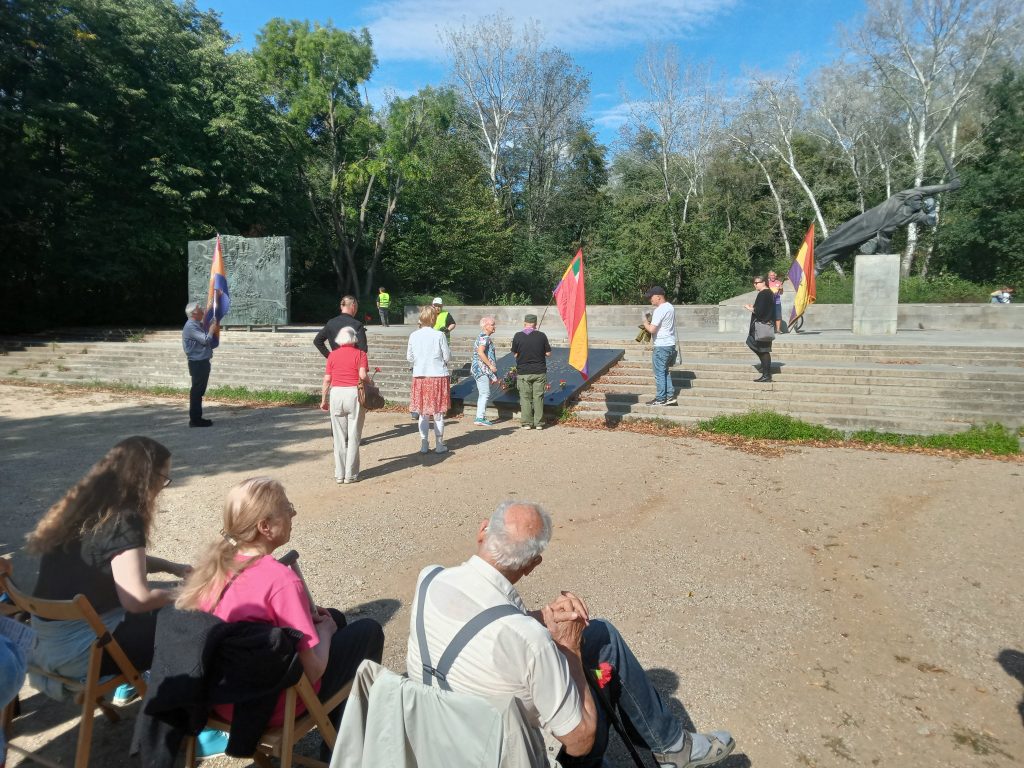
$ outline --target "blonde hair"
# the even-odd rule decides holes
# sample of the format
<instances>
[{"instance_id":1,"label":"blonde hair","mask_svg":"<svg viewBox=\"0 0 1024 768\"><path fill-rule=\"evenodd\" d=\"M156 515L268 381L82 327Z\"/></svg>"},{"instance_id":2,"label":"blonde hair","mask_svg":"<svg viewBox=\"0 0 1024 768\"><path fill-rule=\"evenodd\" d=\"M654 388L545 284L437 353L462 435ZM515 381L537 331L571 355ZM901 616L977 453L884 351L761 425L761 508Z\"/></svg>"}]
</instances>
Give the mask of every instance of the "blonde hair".
<instances>
[{"instance_id":1,"label":"blonde hair","mask_svg":"<svg viewBox=\"0 0 1024 768\"><path fill-rule=\"evenodd\" d=\"M438 312L436 308L432 305L428 305L420 308L419 317L419 326L424 327L433 327L436 321Z\"/></svg>"},{"instance_id":2,"label":"blonde hair","mask_svg":"<svg viewBox=\"0 0 1024 768\"><path fill-rule=\"evenodd\" d=\"M148 540L156 510L155 499L162 485L157 485L161 471L166 469L171 455L169 450L159 442L145 436L133 436L119 442L46 513L26 539L26 549L33 554L45 554L95 531L112 519L138 515L142 519Z\"/></svg>"},{"instance_id":3,"label":"blonde hair","mask_svg":"<svg viewBox=\"0 0 1024 768\"><path fill-rule=\"evenodd\" d=\"M252 544L259 535L258 524L265 520L277 519L288 512L288 500L282 484L270 477L254 477L246 480L233 487L228 493L223 507L223 526L220 537L210 544L179 592L174 605L180 609L197 609L212 596L218 593L233 575L259 559L254 557L242 563L235 559L240 547Z\"/></svg>"}]
</instances>

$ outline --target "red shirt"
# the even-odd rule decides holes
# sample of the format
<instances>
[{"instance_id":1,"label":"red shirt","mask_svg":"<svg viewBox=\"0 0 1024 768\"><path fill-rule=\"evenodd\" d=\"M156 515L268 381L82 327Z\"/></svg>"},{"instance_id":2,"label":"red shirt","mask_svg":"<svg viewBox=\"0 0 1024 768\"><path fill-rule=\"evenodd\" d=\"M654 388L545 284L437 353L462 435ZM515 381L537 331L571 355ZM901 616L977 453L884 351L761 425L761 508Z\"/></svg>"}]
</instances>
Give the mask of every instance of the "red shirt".
<instances>
[{"instance_id":1,"label":"red shirt","mask_svg":"<svg viewBox=\"0 0 1024 768\"><path fill-rule=\"evenodd\" d=\"M359 385L359 368L368 369L368 358L366 353L351 345L346 345L333 350L327 358L325 373L331 377L330 383L332 387L353 387Z\"/></svg>"}]
</instances>

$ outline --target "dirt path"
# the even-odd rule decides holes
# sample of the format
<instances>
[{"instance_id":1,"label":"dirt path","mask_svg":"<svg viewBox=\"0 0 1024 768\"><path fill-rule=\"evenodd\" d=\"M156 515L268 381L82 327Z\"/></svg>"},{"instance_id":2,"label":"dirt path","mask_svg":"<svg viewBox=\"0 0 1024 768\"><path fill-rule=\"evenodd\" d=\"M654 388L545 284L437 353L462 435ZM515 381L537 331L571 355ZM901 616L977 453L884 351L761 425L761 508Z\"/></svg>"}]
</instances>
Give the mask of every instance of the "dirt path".
<instances>
[{"instance_id":1,"label":"dirt path","mask_svg":"<svg viewBox=\"0 0 1024 768\"><path fill-rule=\"evenodd\" d=\"M702 441L558 427L541 432L520 431L507 422L490 429L474 428L464 419L448 426L449 455L420 457L413 423L400 414L370 414L364 432L361 483L339 487L333 482L329 427L322 413L306 409L246 409L212 405L210 430L188 430L182 402L101 394L59 395L41 389L0 386L0 511L0 554L13 552L39 515L115 441L131 434L150 434L173 450L173 483L164 493L153 550L161 556L190 560L220 527L219 508L226 489L243 477L267 473L283 481L297 509L293 542L318 601L387 621L386 664L402 671L408 630L408 606L416 574L427 563L455 564L469 555L475 528L497 503L510 495L539 500L554 514L556 531L543 565L520 586L527 603L538 603L569 587L588 598L592 611L617 623L671 705L701 728L731 729L740 745L729 766L1010 766L1024 761L1024 597L1021 590L1024 532L1019 506L1024 491L1023 464L837 449L792 449L768 459ZM16 735L34 734L45 755L68 762L73 748L73 711L26 690L28 715L15 723ZM93 765L127 765L132 717L119 724L98 723Z\"/></svg>"}]
</instances>

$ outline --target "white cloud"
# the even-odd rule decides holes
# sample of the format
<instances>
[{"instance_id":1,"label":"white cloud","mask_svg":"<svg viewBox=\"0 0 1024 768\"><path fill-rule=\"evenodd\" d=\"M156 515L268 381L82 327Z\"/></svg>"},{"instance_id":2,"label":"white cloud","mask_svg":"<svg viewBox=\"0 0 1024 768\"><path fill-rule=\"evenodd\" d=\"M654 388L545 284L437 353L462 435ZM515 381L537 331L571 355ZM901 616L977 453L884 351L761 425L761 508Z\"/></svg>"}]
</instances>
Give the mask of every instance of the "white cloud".
<instances>
[{"instance_id":1,"label":"white cloud","mask_svg":"<svg viewBox=\"0 0 1024 768\"><path fill-rule=\"evenodd\" d=\"M654 39L678 38L705 24L717 15L733 7L740 0L569 0L519 0L511 9L474 0L389 0L366 9L369 17L368 23L374 42L374 49L381 61L439 61L446 57L438 35L443 28L460 26L464 22L472 23L484 16L500 12L518 22L537 20L545 34L545 43L575 53L622 48Z\"/></svg>"},{"instance_id":2,"label":"white cloud","mask_svg":"<svg viewBox=\"0 0 1024 768\"><path fill-rule=\"evenodd\" d=\"M601 129L608 131L612 131L616 130L630 119L632 109L634 105L629 102L622 102L609 108L597 110L592 110L590 113L595 125Z\"/></svg>"}]
</instances>

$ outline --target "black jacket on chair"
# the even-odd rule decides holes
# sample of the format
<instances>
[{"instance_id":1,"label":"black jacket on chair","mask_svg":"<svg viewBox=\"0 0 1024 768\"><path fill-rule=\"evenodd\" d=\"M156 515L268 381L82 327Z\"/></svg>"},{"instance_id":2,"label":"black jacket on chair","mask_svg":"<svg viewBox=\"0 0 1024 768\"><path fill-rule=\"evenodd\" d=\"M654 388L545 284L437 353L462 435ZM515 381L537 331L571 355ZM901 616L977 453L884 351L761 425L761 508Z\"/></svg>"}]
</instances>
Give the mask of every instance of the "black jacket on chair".
<instances>
[{"instance_id":1,"label":"black jacket on chair","mask_svg":"<svg viewBox=\"0 0 1024 768\"><path fill-rule=\"evenodd\" d=\"M135 727L131 754L141 753L143 768L173 768L184 736L197 734L205 726L212 705L231 703L236 705L226 753L236 757L251 757L272 715L281 691L297 683L303 671L295 646L303 635L296 630L251 622L225 622L213 615L199 611L181 611L169 606L158 613L154 658L147 690Z\"/></svg>"}]
</instances>

